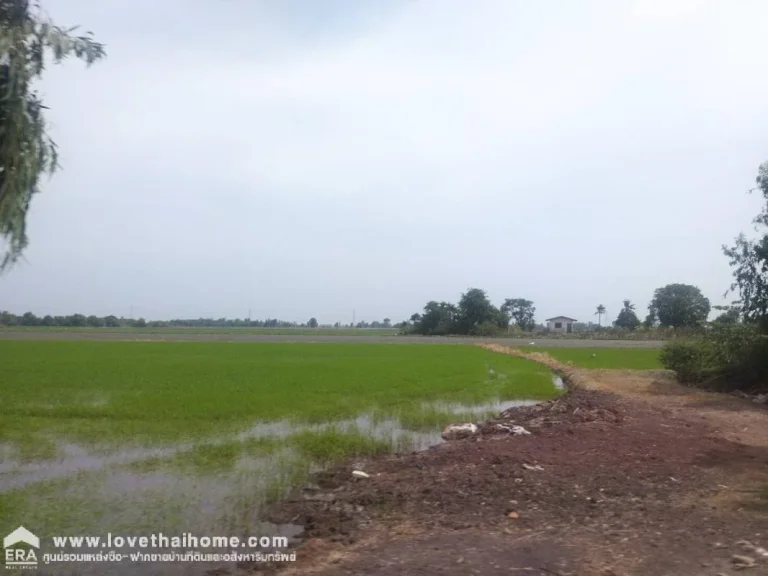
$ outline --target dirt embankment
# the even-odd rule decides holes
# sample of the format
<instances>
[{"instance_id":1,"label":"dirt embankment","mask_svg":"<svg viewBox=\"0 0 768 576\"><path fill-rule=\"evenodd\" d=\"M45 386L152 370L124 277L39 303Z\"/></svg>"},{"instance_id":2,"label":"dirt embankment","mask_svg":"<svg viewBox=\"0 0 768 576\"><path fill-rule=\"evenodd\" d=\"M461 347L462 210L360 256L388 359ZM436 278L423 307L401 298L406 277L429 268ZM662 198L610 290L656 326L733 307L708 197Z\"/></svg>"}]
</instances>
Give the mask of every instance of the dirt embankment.
<instances>
[{"instance_id":1,"label":"dirt embankment","mask_svg":"<svg viewBox=\"0 0 768 576\"><path fill-rule=\"evenodd\" d=\"M537 406L509 410L469 439L446 443L425 452L379 458L361 463L370 478L354 481L348 465L318 476L315 484L273 510L274 521L304 523L309 538L298 550L298 563L280 568L279 574L352 575L476 575L720 576L741 573L768 574L768 526L768 508L755 491L768 483L768 409L743 399L695 391L677 385L666 372L586 371L562 365L544 355L526 354L490 344L494 351L521 355L542 362L564 375L572 389L565 397ZM522 425L532 434L513 437L506 428ZM243 570L272 570L264 565Z\"/></svg>"}]
</instances>

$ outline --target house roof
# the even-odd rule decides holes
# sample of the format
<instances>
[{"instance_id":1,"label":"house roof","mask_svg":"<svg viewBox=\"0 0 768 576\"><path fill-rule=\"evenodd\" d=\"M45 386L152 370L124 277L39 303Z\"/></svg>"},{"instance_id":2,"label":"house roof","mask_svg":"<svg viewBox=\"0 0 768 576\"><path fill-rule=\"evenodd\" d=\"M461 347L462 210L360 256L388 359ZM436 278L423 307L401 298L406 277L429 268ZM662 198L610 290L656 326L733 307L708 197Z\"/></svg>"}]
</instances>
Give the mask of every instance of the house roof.
<instances>
[{"instance_id":1,"label":"house roof","mask_svg":"<svg viewBox=\"0 0 768 576\"><path fill-rule=\"evenodd\" d=\"M565 320L575 322L578 320L569 317L563 316L557 316L552 318L546 319L547 322L551 321L560 320Z\"/></svg>"}]
</instances>

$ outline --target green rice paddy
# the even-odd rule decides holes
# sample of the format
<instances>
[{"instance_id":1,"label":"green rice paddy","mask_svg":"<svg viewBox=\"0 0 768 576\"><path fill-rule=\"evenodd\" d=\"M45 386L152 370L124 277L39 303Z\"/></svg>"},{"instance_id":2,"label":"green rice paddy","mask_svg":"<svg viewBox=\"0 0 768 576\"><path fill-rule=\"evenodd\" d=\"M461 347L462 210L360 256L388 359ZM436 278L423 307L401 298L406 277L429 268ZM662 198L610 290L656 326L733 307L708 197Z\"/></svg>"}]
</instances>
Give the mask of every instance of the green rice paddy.
<instances>
[{"instance_id":1,"label":"green rice paddy","mask_svg":"<svg viewBox=\"0 0 768 576\"><path fill-rule=\"evenodd\" d=\"M152 521L154 531L178 529L243 533L262 521L263 507L306 479L311 471L349 457L364 457L385 452L423 448L439 441L439 431L450 422L483 419L498 412L507 400L543 400L559 394L549 370L535 363L471 346L390 344L73 341L0 340L0 525L0 531L22 524L35 532L78 533L123 529L134 531Z\"/></svg>"},{"instance_id":2,"label":"green rice paddy","mask_svg":"<svg viewBox=\"0 0 768 576\"><path fill-rule=\"evenodd\" d=\"M367 343L266 343L0 340L0 533L23 525L39 535L114 532L190 532L232 534L284 529L263 524L264 508L307 479L312 471L348 458L361 458L391 451L420 449L439 442L439 431L449 422L482 420L497 413L512 401L540 401L560 394L548 369L533 362L471 346ZM658 368L658 351L642 349L535 349L588 368Z\"/></svg>"},{"instance_id":3,"label":"green rice paddy","mask_svg":"<svg viewBox=\"0 0 768 576\"><path fill-rule=\"evenodd\" d=\"M83 442L107 443L114 441L146 444L232 431L259 421L287 419L300 422L326 422L355 416L371 409L386 415L418 412L421 403L435 401L476 404L495 399L527 398L544 400L555 393L547 369L526 361L493 353L475 347L324 343L169 343L82 341L0 341L0 380L3 384L0 412L0 440L18 441L37 434Z\"/></svg>"}]
</instances>

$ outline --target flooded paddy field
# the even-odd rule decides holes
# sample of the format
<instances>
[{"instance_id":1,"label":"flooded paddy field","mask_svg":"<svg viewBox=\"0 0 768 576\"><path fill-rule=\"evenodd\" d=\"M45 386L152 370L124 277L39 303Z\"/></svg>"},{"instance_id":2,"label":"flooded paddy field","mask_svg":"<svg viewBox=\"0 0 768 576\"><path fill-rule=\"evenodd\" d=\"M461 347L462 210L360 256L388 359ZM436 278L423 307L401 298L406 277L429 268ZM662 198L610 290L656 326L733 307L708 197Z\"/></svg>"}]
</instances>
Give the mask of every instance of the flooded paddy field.
<instances>
[{"instance_id":1,"label":"flooded paddy field","mask_svg":"<svg viewBox=\"0 0 768 576\"><path fill-rule=\"evenodd\" d=\"M297 536L299 527L264 523L264 508L307 481L308 475L343 459L391 452L421 450L440 442L440 431L450 422L483 420L511 406L532 403L558 395L558 382L547 369L525 360L497 354L472 346L417 346L402 344L56 341L5 341L0 341L0 382L0 529L6 534L21 524L38 535L181 533L232 535L273 534Z\"/></svg>"}]
</instances>

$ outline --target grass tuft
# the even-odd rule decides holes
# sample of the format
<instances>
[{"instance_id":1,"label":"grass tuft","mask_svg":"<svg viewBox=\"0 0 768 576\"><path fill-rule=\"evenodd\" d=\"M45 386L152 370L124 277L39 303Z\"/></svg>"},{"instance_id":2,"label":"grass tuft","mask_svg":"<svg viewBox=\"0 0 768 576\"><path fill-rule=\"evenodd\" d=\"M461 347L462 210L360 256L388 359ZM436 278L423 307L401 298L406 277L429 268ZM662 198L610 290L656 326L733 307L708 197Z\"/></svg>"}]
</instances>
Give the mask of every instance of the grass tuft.
<instances>
[{"instance_id":1,"label":"grass tuft","mask_svg":"<svg viewBox=\"0 0 768 576\"><path fill-rule=\"evenodd\" d=\"M292 435L288 441L305 457L317 463L328 464L350 457L367 456L389 452L394 447L388 441L367 436L359 431L349 430L337 430L332 429L317 432L311 431L305 431Z\"/></svg>"}]
</instances>

